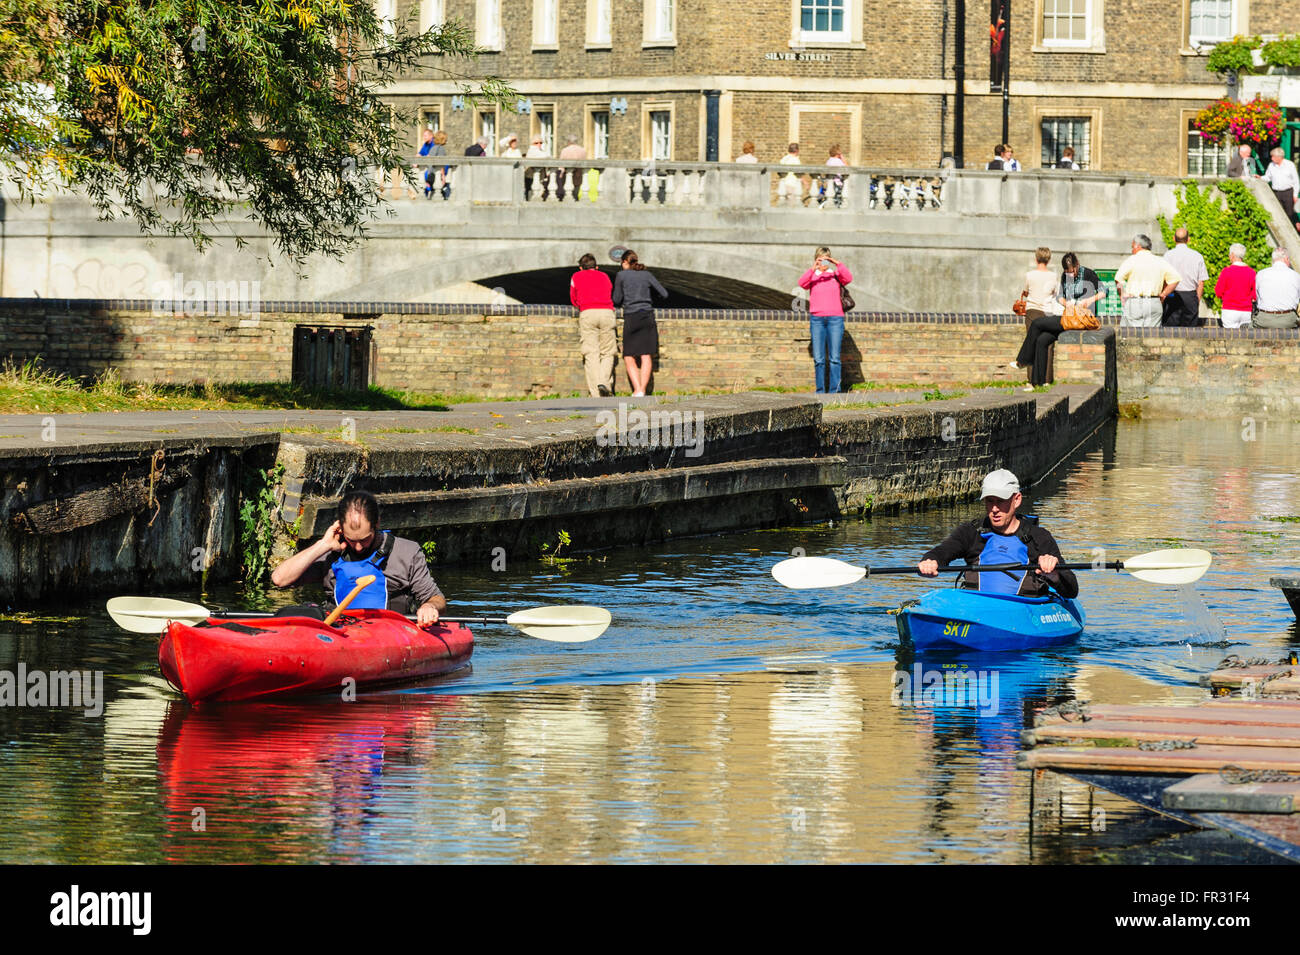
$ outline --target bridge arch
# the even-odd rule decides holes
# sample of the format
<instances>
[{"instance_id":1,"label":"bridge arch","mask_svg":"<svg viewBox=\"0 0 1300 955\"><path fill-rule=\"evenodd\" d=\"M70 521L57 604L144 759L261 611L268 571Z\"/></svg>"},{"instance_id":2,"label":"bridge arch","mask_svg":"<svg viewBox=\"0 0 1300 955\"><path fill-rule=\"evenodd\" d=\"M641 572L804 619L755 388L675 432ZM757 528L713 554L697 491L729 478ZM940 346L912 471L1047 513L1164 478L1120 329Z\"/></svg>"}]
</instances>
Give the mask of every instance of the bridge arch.
<instances>
[{"instance_id":1,"label":"bridge arch","mask_svg":"<svg viewBox=\"0 0 1300 955\"><path fill-rule=\"evenodd\" d=\"M785 262L774 262L707 245L634 239L613 245L603 237L587 242L570 239L503 245L490 239L460 240L431 260L373 272L366 280L338 289L329 297L345 301L447 301L446 291L466 292L466 284L481 286L483 300L490 300L495 289L501 289L506 298L529 304L569 304L568 283L581 255L595 254L600 267L613 276L619 267L608 255L614 247L633 248L669 291L673 307L703 307L789 309L802 270ZM806 253L811 263L812 245Z\"/></svg>"}]
</instances>

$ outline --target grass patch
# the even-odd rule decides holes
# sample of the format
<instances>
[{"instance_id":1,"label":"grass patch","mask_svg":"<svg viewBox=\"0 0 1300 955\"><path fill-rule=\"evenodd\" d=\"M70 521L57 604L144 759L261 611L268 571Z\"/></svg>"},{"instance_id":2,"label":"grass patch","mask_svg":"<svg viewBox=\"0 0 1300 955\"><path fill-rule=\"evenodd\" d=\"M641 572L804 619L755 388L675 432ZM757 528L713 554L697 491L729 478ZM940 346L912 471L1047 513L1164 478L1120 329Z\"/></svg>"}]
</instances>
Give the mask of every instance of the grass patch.
<instances>
[{"instance_id":1,"label":"grass patch","mask_svg":"<svg viewBox=\"0 0 1300 955\"><path fill-rule=\"evenodd\" d=\"M368 429L360 433L367 435L400 434L449 433L477 434L479 429L448 425L428 428L416 428L398 427L375 429Z\"/></svg>"},{"instance_id":2,"label":"grass patch","mask_svg":"<svg viewBox=\"0 0 1300 955\"><path fill-rule=\"evenodd\" d=\"M79 379L45 368L38 360L32 360L20 365L9 361L0 368L0 413L79 413L109 411L266 409L271 410L353 410L386 411L400 410L447 411L454 405L487 400L483 396L419 392L373 386L365 391L344 391L309 389L288 382L181 385L125 382L116 369L109 369L93 379Z\"/></svg>"},{"instance_id":3,"label":"grass patch","mask_svg":"<svg viewBox=\"0 0 1300 955\"><path fill-rule=\"evenodd\" d=\"M901 405L906 405L922 403L918 400L906 400L908 401L846 402L838 402L826 405L824 410L831 411L846 409L864 409L886 407L897 407Z\"/></svg>"},{"instance_id":4,"label":"grass patch","mask_svg":"<svg viewBox=\"0 0 1300 955\"><path fill-rule=\"evenodd\" d=\"M308 425L304 426L296 426L286 427L279 429L282 433L293 434L310 434L326 436L339 440L344 440L343 435L347 429L343 426L330 429L324 428L317 426Z\"/></svg>"}]
</instances>

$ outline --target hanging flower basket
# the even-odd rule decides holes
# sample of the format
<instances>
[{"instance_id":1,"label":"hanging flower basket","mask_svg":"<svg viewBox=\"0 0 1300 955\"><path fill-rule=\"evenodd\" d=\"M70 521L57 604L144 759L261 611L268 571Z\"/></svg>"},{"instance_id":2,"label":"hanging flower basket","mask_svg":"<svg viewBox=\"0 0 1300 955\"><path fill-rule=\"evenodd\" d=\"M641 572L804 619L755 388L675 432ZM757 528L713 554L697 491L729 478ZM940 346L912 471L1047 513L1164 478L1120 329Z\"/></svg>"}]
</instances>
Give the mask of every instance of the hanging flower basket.
<instances>
[{"instance_id":1,"label":"hanging flower basket","mask_svg":"<svg viewBox=\"0 0 1300 955\"><path fill-rule=\"evenodd\" d=\"M1282 112L1277 99L1264 100L1257 96L1251 102L1239 104L1229 120L1228 130L1237 142L1254 144L1260 146L1270 145L1280 142L1284 125Z\"/></svg>"},{"instance_id":2,"label":"hanging flower basket","mask_svg":"<svg viewBox=\"0 0 1300 955\"><path fill-rule=\"evenodd\" d=\"M1274 144L1280 141L1284 125L1282 112L1277 101L1273 99L1265 100L1257 96L1253 101L1242 103L1229 99L1221 99L1210 104L1199 112L1193 122L1193 126L1205 140L1215 145L1222 145L1228 135L1236 142L1261 146Z\"/></svg>"},{"instance_id":3,"label":"hanging flower basket","mask_svg":"<svg viewBox=\"0 0 1300 955\"><path fill-rule=\"evenodd\" d=\"M1215 145L1222 145L1229 128L1233 115L1240 104L1231 99L1221 99L1210 104L1199 112L1193 122L1193 126L1205 140Z\"/></svg>"}]
</instances>

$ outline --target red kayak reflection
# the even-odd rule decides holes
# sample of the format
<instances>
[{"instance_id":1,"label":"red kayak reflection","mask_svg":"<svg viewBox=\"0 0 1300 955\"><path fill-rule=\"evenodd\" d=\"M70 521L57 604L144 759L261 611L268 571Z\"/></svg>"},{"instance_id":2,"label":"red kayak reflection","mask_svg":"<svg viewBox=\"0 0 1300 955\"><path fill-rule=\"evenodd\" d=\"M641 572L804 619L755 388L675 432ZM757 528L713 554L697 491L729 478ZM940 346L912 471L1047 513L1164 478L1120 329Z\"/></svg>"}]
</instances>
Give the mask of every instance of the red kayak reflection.
<instances>
[{"instance_id":1,"label":"red kayak reflection","mask_svg":"<svg viewBox=\"0 0 1300 955\"><path fill-rule=\"evenodd\" d=\"M464 706L460 696L390 694L364 697L355 702L304 704L272 703L195 707L178 700L169 706L157 743L158 774L165 813L165 855L169 862L346 862L361 859L379 817L378 803L386 765L410 765L435 753L438 722L458 718Z\"/></svg>"}]
</instances>

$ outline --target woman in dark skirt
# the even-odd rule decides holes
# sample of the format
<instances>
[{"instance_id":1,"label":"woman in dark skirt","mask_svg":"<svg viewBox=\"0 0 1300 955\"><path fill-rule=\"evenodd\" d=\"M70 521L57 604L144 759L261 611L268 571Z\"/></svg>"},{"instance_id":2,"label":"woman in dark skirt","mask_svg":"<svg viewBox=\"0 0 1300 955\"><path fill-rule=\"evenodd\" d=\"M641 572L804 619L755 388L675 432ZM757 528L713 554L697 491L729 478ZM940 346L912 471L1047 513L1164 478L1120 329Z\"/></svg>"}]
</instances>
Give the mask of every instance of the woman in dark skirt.
<instances>
[{"instance_id":1,"label":"woman in dark skirt","mask_svg":"<svg viewBox=\"0 0 1300 955\"><path fill-rule=\"evenodd\" d=\"M666 301L669 293L639 261L635 252L628 250L622 255L622 270L616 277L613 288L613 304L623 308L623 342L622 349L629 380L634 396L643 396L647 394L652 372L654 356L658 354L658 333L653 309L652 294Z\"/></svg>"},{"instance_id":2,"label":"woman in dark skirt","mask_svg":"<svg viewBox=\"0 0 1300 955\"><path fill-rule=\"evenodd\" d=\"M1018 369L1027 367L1031 368L1030 387L1046 383L1047 369L1047 351L1063 330L1061 316L1026 310L1027 333L1016 361L1010 367ZM1093 314L1096 303L1106 295L1094 271L1080 265L1077 255L1069 251L1062 258L1062 273L1056 287L1056 300L1062 307L1071 305Z\"/></svg>"}]
</instances>

